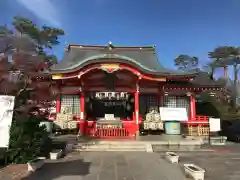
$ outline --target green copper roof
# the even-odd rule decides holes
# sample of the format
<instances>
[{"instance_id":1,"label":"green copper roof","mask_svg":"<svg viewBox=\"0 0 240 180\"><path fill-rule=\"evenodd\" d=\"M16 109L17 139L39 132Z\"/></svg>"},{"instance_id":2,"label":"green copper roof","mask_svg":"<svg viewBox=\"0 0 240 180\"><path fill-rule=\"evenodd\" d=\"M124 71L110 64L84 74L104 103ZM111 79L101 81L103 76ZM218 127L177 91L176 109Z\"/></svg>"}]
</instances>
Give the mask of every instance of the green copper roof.
<instances>
[{"instance_id":1,"label":"green copper roof","mask_svg":"<svg viewBox=\"0 0 240 180\"><path fill-rule=\"evenodd\" d=\"M121 63L121 62L132 66L139 69L144 72L148 74L159 75L181 75L179 76L188 75L195 75L197 72L186 72L170 70L164 67L159 63L157 55L154 46L144 47L115 47L111 45L107 46L82 46L70 45L65 53L62 61L57 64L52 66L51 69L53 73L65 73L72 72L92 63Z\"/></svg>"},{"instance_id":2,"label":"green copper roof","mask_svg":"<svg viewBox=\"0 0 240 180\"><path fill-rule=\"evenodd\" d=\"M217 81L210 79L209 74L204 72L199 72L193 80L185 82L175 81L166 82L166 84L177 84L189 87L201 87L218 88L223 88L224 86L224 84L218 81Z\"/></svg>"}]
</instances>

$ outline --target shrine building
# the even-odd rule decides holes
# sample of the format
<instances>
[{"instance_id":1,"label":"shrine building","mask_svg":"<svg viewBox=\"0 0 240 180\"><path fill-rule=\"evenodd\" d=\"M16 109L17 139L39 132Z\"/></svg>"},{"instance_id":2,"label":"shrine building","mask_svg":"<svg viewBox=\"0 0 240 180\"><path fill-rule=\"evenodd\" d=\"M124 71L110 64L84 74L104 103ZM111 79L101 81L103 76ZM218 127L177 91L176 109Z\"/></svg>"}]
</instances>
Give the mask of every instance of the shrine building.
<instances>
[{"instance_id":1,"label":"shrine building","mask_svg":"<svg viewBox=\"0 0 240 180\"><path fill-rule=\"evenodd\" d=\"M206 135L207 131L204 127L208 127L208 117L196 114L196 96L205 91L212 92L221 90L221 87L208 78L203 79L199 73L195 72L185 72L168 69L162 66L156 52L155 46L123 47L115 46L110 43L106 46L78 45L68 45L64 54L63 60L51 67L52 79L57 83L61 95L56 101L56 114L70 114L77 124L80 130L81 134L95 138L134 138L138 135L140 131L144 131L143 124L146 119L146 115L153 107L158 112L160 107L175 108L185 108L187 113L186 119L176 124L171 124L176 128L179 124L178 130L179 135L187 132L190 136L192 131L196 130L198 135ZM171 135L171 131L167 132L167 123L162 131Z\"/></svg>"}]
</instances>

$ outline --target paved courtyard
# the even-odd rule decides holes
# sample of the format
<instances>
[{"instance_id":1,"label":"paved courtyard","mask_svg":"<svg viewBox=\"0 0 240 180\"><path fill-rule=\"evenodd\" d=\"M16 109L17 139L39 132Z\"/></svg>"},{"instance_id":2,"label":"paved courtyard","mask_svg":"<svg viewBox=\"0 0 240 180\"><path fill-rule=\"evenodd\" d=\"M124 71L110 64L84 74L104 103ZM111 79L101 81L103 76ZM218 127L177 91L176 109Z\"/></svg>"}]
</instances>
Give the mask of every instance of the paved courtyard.
<instances>
[{"instance_id":1,"label":"paved courtyard","mask_svg":"<svg viewBox=\"0 0 240 180\"><path fill-rule=\"evenodd\" d=\"M181 157L179 165L181 166L185 163L192 163L197 165L201 167L206 170L205 176L205 180L239 180L240 178L240 158L239 153L234 152L232 153L226 152L222 151L224 152L213 153L201 152L197 153L193 152L189 153L178 153Z\"/></svg>"},{"instance_id":2,"label":"paved courtyard","mask_svg":"<svg viewBox=\"0 0 240 180\"><path fill-rule=\"evenodd\" d=\"M42 169L38 171L28 178L28 180L186 180L182 172L178 166L168 163L164 160L160 158L160 155L156 153L134 152L83 152L81 153L74 153L62 159L57 162L52 162L46 163Z\"/></svg>"},{"instance_id":3,"label":"paved courtyard","mask_svg":"<svg viewBox=\"0 0 240 180\"><path fill-rule=\"evenodd\" d=\"M74 152L57 161L53 161L47 160L43 168L25 179L17 178L19 180L94 180L189 180L184 176L183 169L183 163L193 163L200 166L206 170L205 180L240 180L240 145L232 144L233 145L214 147L215 152L177 152L180 156L180 164L170 164L163 159L164 152L155 153L137 152L79 152L81 153ZM12 178L8 176L8 178L0 178L2 180L12 180Z\"/></svg>"}]
</instances>

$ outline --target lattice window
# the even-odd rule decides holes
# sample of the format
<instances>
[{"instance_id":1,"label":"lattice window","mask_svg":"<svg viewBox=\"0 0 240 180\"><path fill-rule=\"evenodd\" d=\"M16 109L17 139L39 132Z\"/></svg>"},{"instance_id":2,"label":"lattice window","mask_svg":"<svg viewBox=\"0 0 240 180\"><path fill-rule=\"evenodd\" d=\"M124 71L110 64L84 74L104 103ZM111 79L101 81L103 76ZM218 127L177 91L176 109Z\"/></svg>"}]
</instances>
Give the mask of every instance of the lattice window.
<instances>
[{"instance_id":1,"label":"lattice window","mask_svg":"<svg viewBox=\"0 0 240 180\"><path fill-rule=\"evenodd\" d=\"M188 116L190 114L190 110L189 105L190 107L190 101L189 97L185 96L177 96L176 99L176 107L181 108L186 108L186 109L188 113Z\"/></svg>"},{"instance_id":2,"label":"lattice window","mask_svg":"<svg viewBox=\"0 0 240 180\"><path fill-rule=\"evenodd\" d=\"M175 108L186 108L189 115L190 111L189 107L190 103L189 98L186 96L164 96L164 107Z\"/></svg>"},{"instance_id":3,"label":"lattice window","mask_svg":"<svg viewBox=\"0 0 240 180\"><path fill-rule=\"evenodd\" d=\"M140 104L140 110L139 108L140 114L145 115L147 114L145 113L148 113L150 108L153 107L157 107L158 109L159 105L159 96L157 95L140 95L140 100L139 98Z\"/></svg>"},{"instance_id":4,"label":"lattice window","mask_svg":"<svg viewBox=\"0 0 240 180\"><path fill-rule=\"evenodd\" d=\"M159 105L159 96L155 95L150 95L152 96L148 96L148 104L149 108L154 107L158 107Z\"/></svg>"},{"instance_id":5,"label":"lattice window","mask_svg":"<svg viewBox=\"0 0 240 180\"><path fill-rule=\"evenodd\" d=\"M61 100L61 113L67 113L77 115L81 114L80 113L80 99L79 95L62 95Z\"/></svg>"},{"instance_id":6,"label":"lattice window","mask_svg":"<svg viewBox=\"0 0 240 180\"><path fill-rule=\"evenodd\" d=\"M164 107L175 108L177 107L177 100L176 96L164 96L164 105L163 103Z\"/></svg>"},{"instance_id":7,"label":"lattice window","mask_svg":"<svg viewBox=\"0 0 240 180\"><path fill-rule=\"evenodd\" d=\"M79 95L77 95L73 97L73 114L79 115L80 113L80 99Z\"/></svg>"}]
</instances>

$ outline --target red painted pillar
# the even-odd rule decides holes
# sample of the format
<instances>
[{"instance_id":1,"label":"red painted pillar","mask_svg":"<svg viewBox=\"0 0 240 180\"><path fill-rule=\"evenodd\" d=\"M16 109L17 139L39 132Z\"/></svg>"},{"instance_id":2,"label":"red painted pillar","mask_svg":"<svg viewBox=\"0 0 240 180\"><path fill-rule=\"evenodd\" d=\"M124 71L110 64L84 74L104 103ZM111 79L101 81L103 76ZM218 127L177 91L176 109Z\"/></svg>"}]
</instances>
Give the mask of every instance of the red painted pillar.
<instances>
[{"instance_id":1,"label":"red painted pillar","mask_svg":"<svg viewBox=\"0 0 240 180\"><path fill-rule=\"evenodd\" d=\"M136 85L136 90L134 94L135 96L134 100L135 98L134 104L135 102L135 123L136 131L135 129L136 138L138 138L139 134L139 88L138 81Z\"/></svg>"},{"instance_id":2,"label":"red painted pillar","mask_svg":"<svg viewBox=\"0 0 240 180\"><path fill-rule=\"evenodd\" d=\"M61 97L59 96L56 101L56 113L60 113L61 109Z\"/></svg>"},{"instance_id":3,"label":"red painted pillar","mask_svg":"<svg viewBox=\"0 0 240 180\"><path fill-rule=\"evenodd\" d=\"M196 103L195 98L191 93L190 98L190 110L191 116L190 114L190 119L194 121L196 120Z\"/></svg>"},{"instance_id":4,"label":"red painted pillar","mask_svg":"<svg viewBox=\"0 0 240 180\"><path fill-rule=\"evenodd\" d=\"M138 126L139 122L139 91L136 91L135 94L135 102L134 100L135 104L135 121Z\"/></svg>"},{"instance_id":5,"label":"red painted pillar","mask_svg":"<svg viewBox=\"0 0 240 180\"><path fill-rule=\"evenodd\" d=\"M84 111L85 113L85 106L84 108L85 104L85 96L83 92L81 92L80 97L80 118L79 127L82 134L83 136L86 132L86 127L85 116Z\"/></svg>"}]
</instances>

